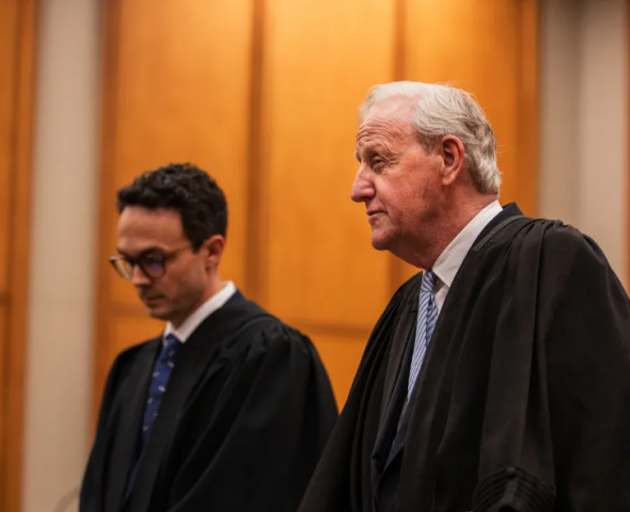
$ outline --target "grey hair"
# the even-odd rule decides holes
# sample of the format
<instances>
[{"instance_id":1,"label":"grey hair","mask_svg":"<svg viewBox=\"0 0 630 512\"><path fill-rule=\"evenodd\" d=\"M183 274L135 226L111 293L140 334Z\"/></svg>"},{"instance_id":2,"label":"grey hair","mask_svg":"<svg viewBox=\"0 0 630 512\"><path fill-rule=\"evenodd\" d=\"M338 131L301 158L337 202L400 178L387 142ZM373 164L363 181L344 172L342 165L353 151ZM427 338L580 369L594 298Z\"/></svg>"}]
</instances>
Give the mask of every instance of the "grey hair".
<instances>
[{"instance_id":1,"label":"grey hair","mask_svg":"<svg viewBox=\"0 0 630 512\"><path fill-rule=\"evenodd\" d=\"M453 135L461 141L465 150L465 163L475 187L480 193L498 194L501 182L501 178L496 159L497 142L493 131L481 107L469 93L449 85L404 81L375 86L368 91L368 96L360 108L360 121L364 121L372 106L388 98L400 96L414 99L414 126L426 151L430 151L442 136Z\"/></svg>"}]
</instances>

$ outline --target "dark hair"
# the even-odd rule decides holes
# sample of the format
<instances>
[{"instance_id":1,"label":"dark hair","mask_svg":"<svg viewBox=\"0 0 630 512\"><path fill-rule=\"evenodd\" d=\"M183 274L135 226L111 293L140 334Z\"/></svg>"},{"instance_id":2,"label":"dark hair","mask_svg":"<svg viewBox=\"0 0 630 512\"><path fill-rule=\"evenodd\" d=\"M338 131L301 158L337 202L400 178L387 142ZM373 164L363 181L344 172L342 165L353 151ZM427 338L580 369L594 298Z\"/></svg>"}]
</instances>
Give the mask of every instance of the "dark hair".
<instances>
[{"instance_id":1,"label":"dark hair","mask_svg":"<svg viewBox=\"0 0 630 512\"><path fill-rule=\"evenodd\" d=\"M205 240L216 234L226 237L227 223L227 206L225 196L215 181L205 172L193 165L187 164L171 164L143 174L136 178L133 183L120 189L117 195L117 206L120 214L126 206L140 206L151 209L172 208L180 213L184 232L192 243L194 249L198 250Z\"/></svg>"}]
</instances>

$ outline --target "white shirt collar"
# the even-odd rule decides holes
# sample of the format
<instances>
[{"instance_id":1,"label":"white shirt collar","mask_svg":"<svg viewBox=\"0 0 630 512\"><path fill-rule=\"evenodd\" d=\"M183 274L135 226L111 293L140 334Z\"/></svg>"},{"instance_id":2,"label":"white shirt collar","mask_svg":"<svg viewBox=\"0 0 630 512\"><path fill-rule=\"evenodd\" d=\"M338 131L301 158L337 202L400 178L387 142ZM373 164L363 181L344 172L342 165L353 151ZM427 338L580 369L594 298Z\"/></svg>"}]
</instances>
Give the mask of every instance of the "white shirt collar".
<instances>
[{"instance_id":1,"label":"white shirt collar","mask_svg":"<svg viewBox=\"0 0 630 512\"><path fill-rule=\"evenodd\" d=\"M236 291L236 286L229 280L221 290L206 301L196 310L181 324L179 328L175 329L172 324L168 321L163 336L164 340L169 334L173 334L180 342L184 343L203 321L214 312L222 307L233 295Z\"/></svg>"},{"instance_id":2,"label":"white shirt collar","mask_svg":"<svg viewBox=\"0 0 630 512\"><path fill-rule=\"evenodd\" d=\"M498 200L493 202L480 211L450 243L440 255L433 266L432 270L442 283L449 289L466 255L481 232L493 218L501 212L502 208Z\"/></svg>"}]
</instances>

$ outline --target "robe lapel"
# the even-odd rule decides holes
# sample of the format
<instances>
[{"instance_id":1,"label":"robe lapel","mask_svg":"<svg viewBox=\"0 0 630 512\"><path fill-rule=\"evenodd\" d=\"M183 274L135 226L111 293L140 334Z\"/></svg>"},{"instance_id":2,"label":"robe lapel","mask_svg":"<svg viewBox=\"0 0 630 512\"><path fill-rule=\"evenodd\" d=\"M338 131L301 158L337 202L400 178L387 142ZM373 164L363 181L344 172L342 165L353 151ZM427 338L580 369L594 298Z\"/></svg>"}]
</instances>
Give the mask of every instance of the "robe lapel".
<instances>
[{"instance_id":1,"label":"robe lapel","mask_svg":"<svg viewBox=\"0 0 630 512\"><path fill-rule=\"evenodd\" d=\"M393 338L392 348L389 359L385 379L381 407L380 421L381 427L385 423L388 410L392 397L397 378L401 370L405 349L414 329L416 324L419 304L418 305L419 298L417 293L411 293L404 306L397 323Z\"/></svg>"},{"instance_id":2,"label":"robe lapel","mask_svg":"<svg viewBox=\"0 0 630 512\"><path fill-rule=\"evenodd\" d=\"M398 375L399 375L406 346L412 331L415 327L418 312L419 290L421 280L419 280L417 293L413 293L408 297L407 302L400 316L394 335L392 349L388 364L385 380L381 406L380 423L382 426L386 419L386 415L392 396ZM510 203L504 207L503 211L493 218L479 235L475 243L482 239L493 229L504 220L514 216L523 214L515 203Z\"/></svg>"},{"instance_id":3,"label":"robe lapel","mask_svg":"<svg viewBox=\"0 0 630 512\"><path fill-rule=\"evenodd\" d=\"M157 354L161 338L157 338L147 343L139 353L130 370L128 377L122 385L127 391L123 393L124 400L120 409L119 418L119 427L115 430L113 450L108 471L108 490L106 494L106 501L104 509L108 512L120 512L131 466L134 463L139 435L141 421L144 408L154 360Z\"/></svg>"},{"instance_id":4,"label":"robe lapel","mask_svg":"<svg viewBox=\"0 0 630 512\"><path fill-rule=\"evenodd\" d=\"M207 318L197 329L180 349L179 355L161 404L159 412L139 463L138 474L129 504L129 510L149 510L152 492L159 477L161 462L171 446L177 430L179 421L188 403L189 398L204 375L204 371L223 344L235 336L243 329L257 319L268 317L268 313L261 309L255 303L244 301L241 296L240 300L231 301Z\"/></svg>"},{"instance_id":5,"label":"robe lapel","mask_svg":"<svg viewBox=\"0 0 630 512\"><path fill-rule=\"evenodd\" d=\"M523 214L515 203L510 203L504 207L502 211L495 216L484 228L478 236L473 245L473 247L475 246L482 240L496 227L502 222L509 218L517 216L522 216Z\"/></svg>"},{"instance_id":6,"label":"robe lapel","mask_svg":"<svg viewBox=\"0 0 630 512\"><path fill-rule=\"evenodd\" d=\"M471 270L466 268L479 250L478 244L485 243L494 236L506 225L523 217L517 206L512 202L488 224L477 238L462 264L460 270L465 269L463 273L458 271L444 303L437 322L430 347L427 351L422 373L419 375L413 399L409 405L409 432L413 433L405 438L400 480L405 479L407 475L413 475L414 487L401 485L397 503L401 510L415 510L418 506L430 508L429 495L424 495L416 489L427 488L427 482L434 478L435 469L428 456L429 452L435 452L440 437L444 431L445 425L437 425L436 417L443 421L449 408L450 392L455 372L456 358L452 358L452 351L457 351L459 341L454 334L458 327L459 312L470 310L475 303L470 303L469 285Z\"/></svg>"},{"instance_id":7,"label":"robe lapel","mask_svg":"<svg viewBox=\"0 0 630 512\"><path fill-rule=\"evenodd\" d=\"M407 373L404 368L410 357L409 350L414 337L418 308L418 286L412 292L403 305L402 310L397 319L384 385L384 389L381 407L380 423L371 457L372 495L375 499L381 477L389 464L392 442L396 435L397 428L406 395L406 380Z\"/></svg>"},{"instance_id":8,"label":"robe lapel","mask_svg":"<svg viewBox=\"0 0 630 512\"><path fill-rule=\"evenodd\" d=\"M392 349L388 364L385 380L381 408L380 420L382 425L384 420L400 370L406 346L416 322L418 312L418 308L420 279L418 282L418 293L413 293L408 297L407 302L400 316L394 335ZM495 218L491 220L478 237L477 241L482 239L495 227L505 219L522 214L520 210L515 203L510 203L504 207L503 211L498 214Z\"/></svg>"}]
</instances>

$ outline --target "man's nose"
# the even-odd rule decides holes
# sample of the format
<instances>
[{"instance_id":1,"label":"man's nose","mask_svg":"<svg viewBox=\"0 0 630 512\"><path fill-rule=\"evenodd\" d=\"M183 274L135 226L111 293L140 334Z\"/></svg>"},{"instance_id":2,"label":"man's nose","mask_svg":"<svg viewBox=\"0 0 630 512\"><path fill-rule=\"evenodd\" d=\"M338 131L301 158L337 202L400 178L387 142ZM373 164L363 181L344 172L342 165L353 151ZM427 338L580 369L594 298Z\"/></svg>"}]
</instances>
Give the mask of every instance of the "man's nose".
<instances>
[{"instance_id":1,"label":"man's nose","mask_svg":"<svg viewBox=\"0 0 630 512\"><path fill-rule=\"evenodd\" d=\"M144 273L138 264L134 264L131 269L131 281L134 286L144 286L149 285L151 281L149 277Z\"/></svg>"},{"instance_id":2,"label":"man's nose","mask_svg":"<svg viewBox=\"0 0 630 512\"><path fill-rule=\"evenodd\" d=\"M374 196L374 187L371 179L366 176L364 166L361 166L358 171L351 190L351 199L356 202L363 202Z\"/></svg>"}]
</instances>

